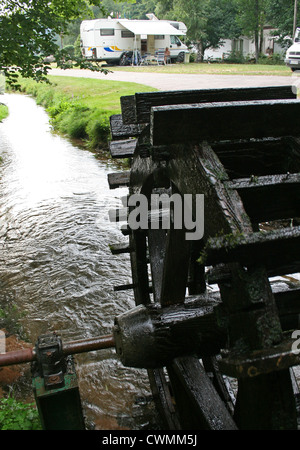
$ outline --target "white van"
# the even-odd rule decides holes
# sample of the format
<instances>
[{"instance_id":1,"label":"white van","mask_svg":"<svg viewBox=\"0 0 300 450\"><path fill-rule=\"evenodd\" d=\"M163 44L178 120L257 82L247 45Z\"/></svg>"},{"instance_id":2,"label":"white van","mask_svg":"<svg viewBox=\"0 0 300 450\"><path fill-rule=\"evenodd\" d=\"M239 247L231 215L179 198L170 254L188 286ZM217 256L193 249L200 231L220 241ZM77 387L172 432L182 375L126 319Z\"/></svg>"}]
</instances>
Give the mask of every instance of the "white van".
<instances>
[{"instance_id":1,"label":"white van","mask_svg":"<svg viewBox=\"0 0 300 450\"><path fill-rule=\"evenodd\" d=\"M125 64L126 60L125 56L127 52L133 52L138 51L142 57L144 54L154 55L159 50L165 50L167 46L170 51L170 58L172 62L183 62L185 59L185 55L189 53L187 46L179 39L179 36L185 36L187 29L184 23L175 21L155 20L140 20L118 19L109 18L103 19L86 20L81 23L80 31L81 43L81 48L83 56L89 59L97 61L105 61L110 64Z\"/></svg>"},{"instance_id":2,"label":"white van","mask_svg":"<svg viewBox=\"0 0 300 450\"><path fill-rule=\"evenodd\" d=\"M294 71L298 69L300 70L300 28L297 28L295 34L294 40L292 46L288 48L287 52L286 53L285 64L289 67Z\"/></svg>"}]
</instances>

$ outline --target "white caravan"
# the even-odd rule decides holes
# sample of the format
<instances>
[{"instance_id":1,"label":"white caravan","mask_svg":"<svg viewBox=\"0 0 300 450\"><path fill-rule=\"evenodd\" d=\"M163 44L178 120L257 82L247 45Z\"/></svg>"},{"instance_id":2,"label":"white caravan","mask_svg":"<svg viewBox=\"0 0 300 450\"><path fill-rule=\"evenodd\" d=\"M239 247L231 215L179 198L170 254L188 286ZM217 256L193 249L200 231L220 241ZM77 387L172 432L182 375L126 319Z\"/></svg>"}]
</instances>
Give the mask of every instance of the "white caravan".
<instances>
[{"instance_id":1,"label":"white caravan","mask_svg":"<svg viewBox=\"0 0 300 450\"><path fill-rule=\"evenodd\" d=\"M300 71L300 28L297 28L295 34L294 40L292 46L288 48L288 49L286 53L285 64L289 67L294 71L299 69Z\"/></svg>"},{"instance_id":2,"label":"white caravan","mask_svg":"<svg viewBox=\"0 0 300 450\"><path fill-rule=\"evenodd\" d=\"M110 18L104 19L85 20L81 24L80 30L81 42L81 48L83 56L89 59L97 61L105 61L110 64L126 64L128 52L137 52L142 56L146 54L154 56L158 50L165 50L167 46L170 51L170 57L171 61L183 62L185 59L185 54L189 53L186 45L181 42L178 36L185 36L187 29L183 22L159 20L133 20L125 19Z\"/></svg>"}]
</instances>

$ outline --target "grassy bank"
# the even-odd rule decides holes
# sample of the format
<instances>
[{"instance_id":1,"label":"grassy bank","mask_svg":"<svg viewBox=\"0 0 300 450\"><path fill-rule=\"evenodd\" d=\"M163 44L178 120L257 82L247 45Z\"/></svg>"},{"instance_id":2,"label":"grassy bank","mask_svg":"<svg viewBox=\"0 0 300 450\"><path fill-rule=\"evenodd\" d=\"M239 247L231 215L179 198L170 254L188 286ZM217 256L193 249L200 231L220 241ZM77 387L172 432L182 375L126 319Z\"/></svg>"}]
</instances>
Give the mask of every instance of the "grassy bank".
<instances>
[{"instance_id":1,"label":"grassy bank","mask_svg":"<svg viewBox=\"0 0 300 450\"><path fill-rule=\"evenodd\" d=\"M120 96L132 95L137 92L153 91L154 89L147 86L131 83L81 78L49 76L50 85L39 83L26 79L20 81L22 91L34 97L39 105L44 106L50 117L53 129L71 138L83 140L88 148L92 150L107 148L107 144L110 135L109 122L109 117L114 114L118 114L121 112L120 105Z\"/></svg>"},{"instance_id":2,"label":"grassy bank","mask_svg":"<svg viewBox=\"0 0 300 450\"><path fill-rule=\"evenodd\" d=\"M0 122L7 117L9 113L8 109L6 105L0 103Z\"/></svg>"}]
</instances>

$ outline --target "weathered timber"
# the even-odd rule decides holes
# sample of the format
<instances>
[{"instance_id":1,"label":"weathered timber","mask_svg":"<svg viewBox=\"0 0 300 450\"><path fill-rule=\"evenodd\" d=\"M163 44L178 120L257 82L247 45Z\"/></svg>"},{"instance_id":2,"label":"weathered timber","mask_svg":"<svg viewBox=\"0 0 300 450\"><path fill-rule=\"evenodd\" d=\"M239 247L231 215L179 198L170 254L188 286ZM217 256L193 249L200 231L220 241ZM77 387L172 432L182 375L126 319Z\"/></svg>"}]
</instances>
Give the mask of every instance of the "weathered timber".
<instances>
[{"instance_id":1,"label":"weathered timber","mask_svg":"<svg viewBox=\"0 0 300 450\"><path fill-rule=\"evenodd\" d=\"M257 223L281 219L291 218L300 216L300 173L293 174L287 173L286 174L265 176L261 177L251 177L247 179L235 179L225 185L229 188L237 190L243 202L244 207L252 222Z\"/></svg>"},{"instance_id":2,"label":"weathered timber","mask_svg":"<svg viewBox=\"0 0 300 450\"><path fill-rule=\"evenodd\" d=\"M253 377L241 378L238 381L238 391L235 408L234 418L238 426L239 430L297 430L297 419L295 399L289 369L285 369Z\"/></svg>"},{"instance_id":3,"label":"weathered timber","mask_svg":"<svg viewBox=\"0 0 300 450\"><path fill-rule=\"evenodd\" d=\"M130 253L131 251L131 249L128 243L123 243L119 244L116 244L110 245L110 249L112 254L115 255L123 254L126 253Z\"/></svg>"},{"instance_id":4,"label":"weathered timber","mask_svg":"<svg viewBox=\"0 0 300 450\"><path fill-rule=\"evenodd\" d=\"M237 427L225 405L217 393L203 367L197 358L193 357L181 357L174 360L171 366L168 367L168 371L172 388L178 407L179 412L183 429L196 429L223 430L236 430Z\"/></svg>"},{"instance_id":5,"label":"weathered timber","mask_svg":"<svg viewBox=\"0 0 300 450\"><path fill-rule=\"evenodd\" d=\"M279 174L300 172L300 147L295 139L288 137L283 137L279 138L273 138L253 139L213 143L212 147L218 156L225 168L230 178L244 178Z\"/></svg>"},{"instance_id":6,"label":"weathered timber","mask_svg":"<svg viewBox=\"0 0 300 450\"><path fill-rule=\"evenodd\" d=\"M134 291L135 301L136 305L145 304L149 304L151 301L149 293L150 292L150 288L148 276L147 255L147 247L146 234L142 232L138 231L133 231L128 233L129 235L129 244L132 251L130 254L131 265L132 281L135 286Z\"/></svg>"},{"instance_id":7,"label":"weathered timber","mask_svg":"<svg viewBox=\"0 0 300 450\"><path fill-rule=\"evenodd\" d=\"M116 318L114 332L117 352L124 366L140 368L155 368L162 367L171 362L173 358L177 356L198 354L203 355L217 354L224 345L226 335L222 328L218 326L216 317L213 310L219 303L219 297L203 295L195 298L187 304L179 304L161 308L156 304L149 306L140 305Z\"/></svg>"},{"instance_id":8,"label":"weathered timber","mask_svg":"<svg viewBox=\"0 0 300 450\"><path fill-rule=\"evenodd\" d=\"M156 408L163 422L163 429L173 430L177 430L181 429L177 411L174 402L170 389L169 382L165 379L164 369L161 368L157 369L148 369L148 375L151 389Z\"/></svg>"},{"instance_id":9,"label":"weathered timber","mask_svg":"<svg viewBox=\"0 0 300 450\"><path fill-rule=\"evenodd\" d=\"M134 289L135 285L133 284L123 284L125 285L114 286L114 290L115 292L129 290Z\"/></svg>"},{"instance_id":10,"label":"weathered timber","mask_svg":"<svg viewBox=\"0 0 300 450\"><path fill-rule=\"evenodd\" d=\"M180 230L174 229L169 229L166 235L166 246L162 277L160 289L160 302L162 306L179 303L183 303L185 299L186 289L188 277L188 271L190 256L190 241L187 241L185 235L185 229Z\"/></svg>"},{"instance_id":11,"label":"weathered timber","mask_svg":"<svg viewBox=\"0 0 300 450\"><path fill-rule=\"evenodd\" d=\"M250 234L233 234L211 239L208 242L205 248L206 260L206 265L212 265L221 263L238 262L243 266L247 266L255 264L263 264L274 271L277 265L281 267L293 263L299 267L300 263L300 227L298 226L293 228L281 229L268 232L258 232Z\"/></svg>"},{"instance_id":12,"label":"weathered timber","mask_svg":"<svg viewBox=\"0 0 300 450\"><path fill-rule=\"evenodd\" d=\"M108 174L108 181L110 189L115 189L120 187L129 186L130 178L130 171L126 172L116 173L112 173Z\"/></svg>"},{"instance_id":13,"label":"weathered timber","mask_svg":"<svg viewBox=\"0 0 300 450\"><path fill-rule=\"evenodd\" d=\"M135 98L133 95L131 96L121 96L120 100L122 115L123 122L125 125L129 124L133 124L137 123L136 117Z\"/></svg>"},{"instance_id":14,"label":"weathered timber","mask_svg":"<svg viewBox=\"0 0 300 450\"><path fill-rule=\"evenodd\" d=\"M123 122L121 113L117 115L114 115L110 116L110 124L111 136L113 140L127 139L127 138L139 136L144 126L140 125L125 125Z\"/></svg>"},{"instance_id":15,"label":"weathered timber","mask_svg":"<svg viewBox=\"0 0 300 450\"><path fill-rule=\"evenodd\" d=\"M205 103L201 104L161 106L152 108L150 125L152 145L163 145L179 143L207 141L250 138L254 136L258 138L286 136L300 136L300 124L298 118L300 111L300 101L296 100L256 100L258 101L239 102ZM172 133L165 131L172 129Z\"/></svg>"},{"instance_id":16,"label":"weathered timber","mask_svg":"<svg viewBox=\"0 0 300 450\"><path fill-rule=\"evenodd\" d=\"M137 143L137 139L129 139L125 140L111 141L109 145L110 153L112 158L128 158L133 157L136 147Z\"/></svg>"},{"instance_id":17,"label":"weathered timber","mask_svg":"<svg viewBox=\"0 0 300 450\"><path fill-rule=\"evenodd\" d=\"M232 355L229 357L222 359L219 363L220 369L223 373L236 378L243 378L248 377L252 378L264 374L287 369L290 367L295 366L300 364L300 353L293 350L293 344L295 341L291 339L288 339L271 348L259 350L245 355Z\"/></svg>"},{"instance_id":18,"label":"weathered timber","mask_svg":"<svg viewBox=\"0 0 300 450\"><path fill-rule=\"evenodd\" d=\"M269 87L218 89L193 90L179 91L153 92L135 94L135 104L136 112L134 112L133 98L130 99L132 111L131 118L135 115L138 123L149 123L151 107L157 106L196 103L222 102L233 101L267 100L270 99L295 99L296 95L293 93L292 86ZM123 111L127 116L127 111Z\"/></svg>"}]
</instances>

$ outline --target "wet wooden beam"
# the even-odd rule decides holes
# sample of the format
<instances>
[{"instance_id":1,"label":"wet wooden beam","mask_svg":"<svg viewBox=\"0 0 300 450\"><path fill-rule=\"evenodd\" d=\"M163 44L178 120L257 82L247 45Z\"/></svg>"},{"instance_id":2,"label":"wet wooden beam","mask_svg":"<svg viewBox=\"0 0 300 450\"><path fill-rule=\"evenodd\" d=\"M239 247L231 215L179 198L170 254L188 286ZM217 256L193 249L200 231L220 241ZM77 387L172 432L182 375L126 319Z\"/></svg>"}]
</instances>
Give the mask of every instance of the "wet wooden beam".
<instances>
[{"instance_id":1,"label":"wet wooden beam","mask_svg":"<svg viewBox=\"0 0 300 450\"><path fill-rule=\"evenodd\" d=\"M108 181L110 189L115 189L120 187L129 186L130 178L130 171L127 172L113 173L108 174Z\"/></svg>"},{"instance_id":2,"label":"wet wooden beam","mask_svg":"<svg viewBox=\"0 0 300 450\"><path fill-rule=\"evenodd\" d=\"M236 179L226 184L228 188L237 190L243 202L244 207L252 222L257 223L283 219L288 219L300 216L300 173L286 173L286 174L257 177L253 176L246 179Z\"/></svg>"},{"instance_id":3,"label":"wet wooden beam","mask_svg":"<svg viewBox=\"0 0 300 450\"><path fill-rule=\"evenodd\" d=\"M207 374L198 359L193 357L176 358L168 369L171 384L178 407L179 412L183 429L220 430L233 430L238 429L225 405L215 390Z\"/></svg>"},{"instance_id":4,"label":"wet wooden beam","mask_svg":"<svg viewBox=\"0 0 300 450\"><path fill-rule=\"evenodd\" d=\"M114 115L110 116L110 124L111 136L113 140L126 139L139 136L143 128L141 125L127 125L123 123L122 114L117 114L119 115Z\"/></svg>"},{"instance_id":5,"label":"wet wooden beam","mask_svg":"<svg viewBox=\"0 0 300 450\"><path fill-rule=\"evenodd\" d=\"M129 139L127 140L123 140L111 141L109 145L110 153L112 158L128 158L133 157L136 148L137 142L137 140L133 139Z\"/></svg>"},{"instance_id":6,"label":"wet wooden beam","mask_svg":"<svg viewBox=\"0 0 300 450\"><path fill-rule=\"evenodd\" d=\"M254 176L262 176L279 174L300 172L300 146L295 139L288 137L272 138L257 139L253 138L245 140L229 141L223 141L212 144L212 148L216 153L226 169L231 178L244 178Z\"/></svg>"},{"instance_id":7,"label":"wet wooden beam","mask_svg":"<svg viewBox=\"0 0 300 450\"><path fill-rule=\"evenodd\" d=\"M209 103L186 105L177 105L153 107L151 110L150 133L152 145L162 145L183 143L187 141L192 142L210 141L232 139L240 139L287 136L300 136L300 123L298 119L300 112L300 101L296 100L256 100L258 101ZM172 130L171 133L165 130Z\"/></svg>"},{"instance_id":8,"label":"wet wooden beam","mask_svg":"<svg viewBox=\"0 0 300 450\"><path fill-rule=\"evenodd\" d=\"M120 99L123 123L126 125L129 124L133 124L137 123L136 116L135 96L133 95L131 96L122 96Z\"/></svg>"},{"instance_id":9,"label":"wet wooden beam","mask_svg":"<svg viewBox=\"0 0 300 450\"><path fill-rule=\"evenodd\" d=\"M262 264L274 271L277 266L281 267L285 265L296 264L294 265L300 267L300 227L295 227L276 230L269 232L258 232L250 234L234 234L211 239L207 243L205 248L206 264L210 265L233 262L238 262L243 266Z\"/></svg>"},{"instance_id":10,"label":"wet wooden beam","mask_svg":"<svg viewBox=\"0 0 300 450\"><path fill-rule=\"evenodd\" d=\"M126 253L130 253L131 251L130 245L127 243L123 243L119 244L114 244L110 245L110 249L112 254L115 255L123 254Z\"/></svg>"},{"instance_id":11,"label":"wet wooden beam","mask_svg":"<svg viewBox=\"0 0 300 450\"><path fill-rule=\"evenodd\" d=\"M278 99L295 99L296 95L293 93L292 86L287 86L252 88L231 88L195 90L175 91L158 92L138 93L135 94L136 116L137 123L149 123L151 107L156 106L195 103L221 102L232 101L240 101Z\"/></svg>"}]
</instances>

